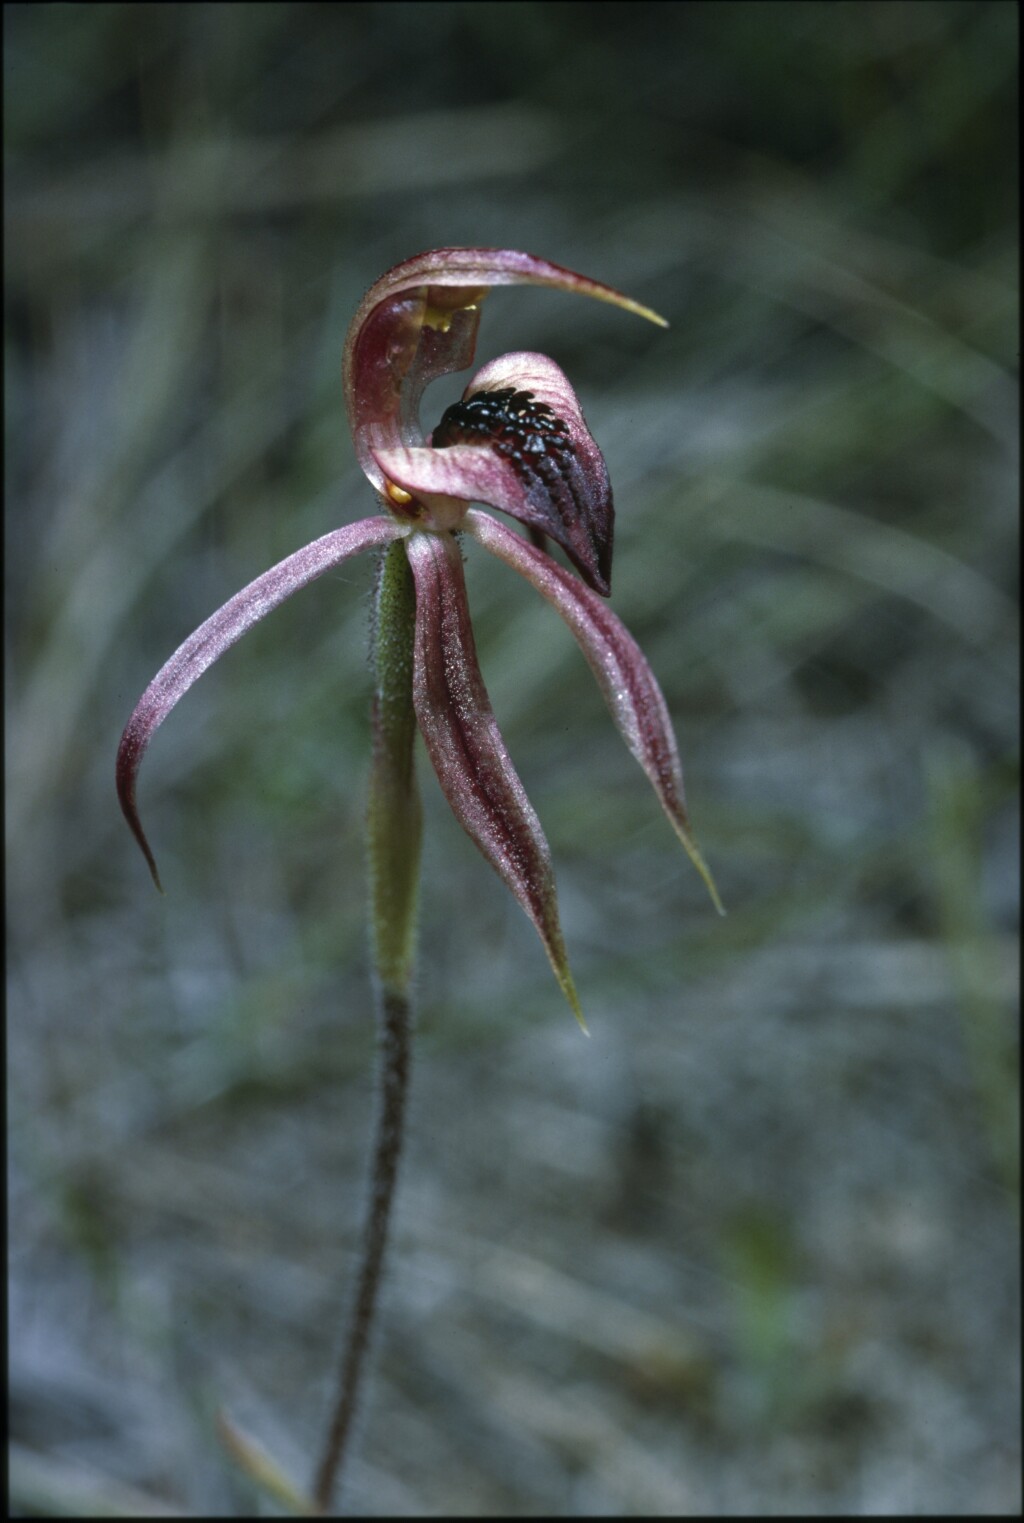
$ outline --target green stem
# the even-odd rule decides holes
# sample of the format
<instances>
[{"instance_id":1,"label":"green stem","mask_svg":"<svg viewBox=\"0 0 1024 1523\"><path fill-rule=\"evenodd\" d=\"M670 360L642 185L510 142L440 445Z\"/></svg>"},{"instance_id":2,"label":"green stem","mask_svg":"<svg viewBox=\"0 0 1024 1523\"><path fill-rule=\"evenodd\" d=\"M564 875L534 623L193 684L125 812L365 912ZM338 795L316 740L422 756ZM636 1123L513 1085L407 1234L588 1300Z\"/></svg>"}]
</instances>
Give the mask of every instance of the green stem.
<instances>
[{"instance_id":1,"label":"green stem","mask_svg":"<svg viewBox=\"0 0 1024 1523\"><path fill-rule=\"evenodd\" d=\"M403 541L391 545L382 559L376 599L374 638L376 686L373 707L373 757L368 810L368 835L372 939L376 975L382 988L408 997L414 962L421 828L421 808L414 772L413 744L417 730L412 695L413 651L415 623L415 588Z\"/></svg>"},{"instance_id":2,"label":"green stem","mask_svg":"<svg viewBox=\"0 0 1024 1523\"><path fill-rule=\"evenodd\" d=\"M383 556L377 589L374 646L376 684L373 708L373 754L368 813L371 931L376 976L380 1051L378 1109L368 1204L354 1302L341 1361L328 1438L315 1476L313 1495L319 1510L327 1512L341 1472L360 1391L385 1259L390 1216L402 1143L410 1056L411 1012L410 987L414 961L421 813L412 760L416 727L412 699L412 675L415 593L404 545L398 540Z\"/></svg>"}]
</instances>

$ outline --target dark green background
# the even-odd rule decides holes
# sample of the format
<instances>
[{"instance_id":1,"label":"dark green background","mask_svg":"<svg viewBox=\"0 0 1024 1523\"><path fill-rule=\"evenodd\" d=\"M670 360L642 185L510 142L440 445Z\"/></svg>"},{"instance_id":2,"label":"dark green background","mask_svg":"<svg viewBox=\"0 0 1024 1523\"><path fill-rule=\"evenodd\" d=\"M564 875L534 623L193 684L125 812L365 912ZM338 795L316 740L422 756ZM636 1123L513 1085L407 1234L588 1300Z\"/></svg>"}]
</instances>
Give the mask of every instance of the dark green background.
<instances>
[{"instance_id":1,"label":"dark green background","mask_svg":"<svg viewBox=\"0 0 1024 1523\"><path fill-rule=\"evenodd\" d=\"M48 1512L166 1503L200 1512L250 1511L257 1501L212 1438L212 1413L223 1404L303 1480L317 1450L355 1240L372 1088L373 1032L363 913L370 563L355 562L281 609L207 675L153 743L139 794L168 894L158 899L115 805L113 752L136 696L181 638L246 581L317 534L374 510L349 440L339 383L343 335L361 292L390 264L435 244L523 247L616 285L666 314L667 333L560 293L516 289L487 300L478 358L536 347L568 371L610 468L619 509L613 605L649 655L677 725L694 822L731 913L719 922L613 726L571 636L524 582L470 548L466 569L483 669L506 740L552 843L568 948L594 1040L579 1036L527 921L454 823L422 757L426 836L415 1097L378 1362L346 1501L365 1513L988 1512L1020 1508L1015 1030L1018 907L1016 6L886 4L12 6L4 8L9 1060L13 1480L17 1505ZM463 386L457 376L426 398L428 427Z\"/></svg>"}]
</instances>

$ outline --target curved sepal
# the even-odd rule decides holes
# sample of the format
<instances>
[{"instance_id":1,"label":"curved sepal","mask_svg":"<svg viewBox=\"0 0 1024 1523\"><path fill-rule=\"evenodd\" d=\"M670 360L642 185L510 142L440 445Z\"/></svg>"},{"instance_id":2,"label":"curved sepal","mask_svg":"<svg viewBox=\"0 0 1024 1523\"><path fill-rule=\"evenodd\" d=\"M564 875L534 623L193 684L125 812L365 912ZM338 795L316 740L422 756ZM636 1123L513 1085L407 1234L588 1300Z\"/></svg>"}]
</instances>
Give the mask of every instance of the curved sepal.
<instances>
[{"instance_id":1,"label":"curved sepal","mask_svg":"<svg viewBox=\"0 0 1024 1523\"><path fill-rule=\"evenodd\" d=\"M416 626L414 656L413 694L418 724L445 796L457 819L512 892L539 932L557 981L582 1027L586 1030L569 967L559 923L553 870L547 841L502 740L479 669L469 615L460 551L450 534L413 533L406 544L416 586Z\"/></svg>"},{"instance_id":2,"label":"curved sepal","mask_svg":"<svg viewBox=\"0 0 1024 1523\"><path fill-rule=\"evenodd\" d=\"M376 488L383 492L385 484L371 452L371 442L382 448L423 443L417 414L423 390L432 379L469 367L474 355L480 300L495 286L526 284L551 286L610 303L665 327L659 315L610 287L528 253L494 248L453 247L427 251L390 269L364 295L347 333L343 364L344 391L356 449L361 466Z\"/></svg>"},{"instance_id":3,"label":"curved sepal","mask_svg":"<svg viewBox=\"0 0 1024 1523\"><path fill-rule=\"evenodd\" d=\"M486 514L470 509L463 527L485 548L523 575L561 614L582 649L627 746L646 773L675 832L701 876L720 915L725 913L711 874L692 833L685 803L682 773L668 709L651 668L631 635L610 608L550 557Z\"/></svg>"},{"instance_id":4,"label":"curved sepal","mask_svg":"<svg viewBox=\"0 0 1024 1523\"><path fill-rule=\"evenodd\" d=\"M161 886L153 854L140 824L136 806L136 782L143 755L155 731L194 682L251 627L299 589L361 552L387 543L408 531L389 519L380 517L357 522L326 534L268 570L233 597L199 627L172 655L143 693L123 733L118 752L116 770L117 790L123 813L147 861L156 886Z\"/></svg>"}]
</instances>

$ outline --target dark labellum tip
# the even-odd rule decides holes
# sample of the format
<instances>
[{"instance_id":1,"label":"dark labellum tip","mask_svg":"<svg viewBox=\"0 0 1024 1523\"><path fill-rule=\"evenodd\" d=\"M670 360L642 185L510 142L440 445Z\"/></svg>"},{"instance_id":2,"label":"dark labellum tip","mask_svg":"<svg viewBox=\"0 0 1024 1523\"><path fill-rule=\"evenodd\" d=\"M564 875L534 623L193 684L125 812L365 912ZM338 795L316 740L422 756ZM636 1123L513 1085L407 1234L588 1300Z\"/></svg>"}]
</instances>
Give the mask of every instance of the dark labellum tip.
<instances>
[{"instance_id":1,"label":"dark labellum tip","mask_svg":"<svg viewBox=\"0 0 1024 1523\"><path fill-rule=\"evenodd\" d=\"M432 448L441 449L459 444L489 448L512 468L523 489L522 507L513 514L532 529L548 535L561 545L589 585L606 597L610 589L613 512L609 480L599 452L590 440L591 456L585 468L568 423L547 403L537 400L533 391L508 387L476 392L447 408L431 437Z\"/></svg>"}]
</instances>

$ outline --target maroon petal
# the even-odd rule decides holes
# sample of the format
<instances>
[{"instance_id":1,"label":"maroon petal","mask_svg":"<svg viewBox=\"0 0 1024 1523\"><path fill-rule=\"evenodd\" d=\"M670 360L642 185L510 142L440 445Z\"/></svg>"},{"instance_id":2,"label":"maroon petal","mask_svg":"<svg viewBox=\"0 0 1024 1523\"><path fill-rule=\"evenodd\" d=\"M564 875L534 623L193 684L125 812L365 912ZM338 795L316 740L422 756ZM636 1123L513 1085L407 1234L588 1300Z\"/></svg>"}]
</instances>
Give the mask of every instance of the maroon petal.
<instances>
[{"instance_id":1,"label":"maroon petal","mask_svg":"<svg viewBox=\"0 0 1024 1523\"><path fill-rule=\"evenodd\" d=\"M667 706L648 663L633 638L610 608L550 557L489 516L471 509L465 519L465 529L485 548L521 573L561 613L586 657L627 746L646 773L672 826L701 876L719 913L725 914L712 877L692 834L685 805L682 772Z\"/></svg>"},{"instance_id":2,"label":"maroon petal","mask_svg":"<svg viewBox=\"0 0 1024 1523\"><path fill-rule=\"evenodd\" d=\"M443 791L458 821L514 894L539 933L557 979L582 1027L583 1021L560 930L553 872L547 841L502 740L478 666L459 548L449 534L413 533L406 543L417 589L413 693L418 723Z\"/></svg>"},{"instance_id":3,"label":"maroon petal","mask_svg":"<svg viewBox=\"0 0 1024 1523\"><path fill-rule=\"evenodd\" d=\"M447 526L442 514L451 499L481 501L550 536L563 547L588 583L605 596L610 590L613 532L612 492L604 460L587 427L577 397L562 370L549 357L528 351L502 356L481 368L460 401L447 409L431 437L431 447L374 449L375 458L387 477L423 502L442 526Z\"/></svg>"},{"instance_id":4,"label":"maroon petal","mask_svg":"<svg viewBox=\"0 0 1024 1523\"><path fill-rule=\"evenodd\" d=\"M371 453L371 443L383 448L423 442L417 414L423 390L432 379L466 368L472 363L479 320L478 304L493 286L528 284L551 286L605 301L666 327L665 321L649 309L605 285L527 253L491 248L444 248L423 253L394 267L373 285L361 301L347 334L343 366L345 397L360 465L380 492L386 487Z\"/></svg>"},{"instance_id":5,"label":"maroon petal","mask_svg":"<svg viewBox=\"0 0 1024 1523\"><path fill-rule=\"evenodd\" d=\"M407 531L389 519L383 517L364 520L330 532L290 556L254 580L213 614L183 643L153 679L138 702L121 739L116 766L117 788L122 810L144 854L157 887L161 887L155 861L139 821L135 800L137 774L151 737L175 705L201 675L253 625L299 589L362 551L387 543Z\"/></svg>"}]
</instances>

